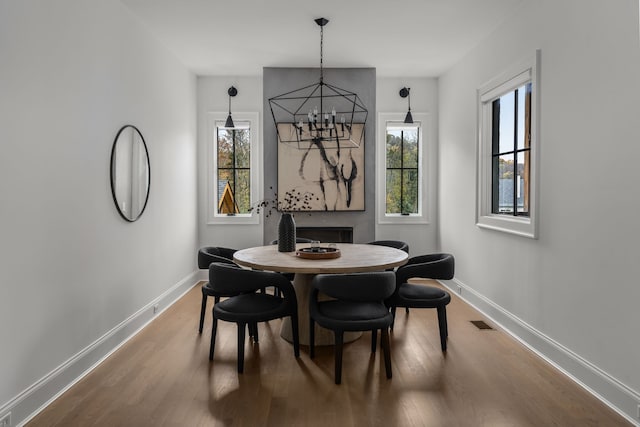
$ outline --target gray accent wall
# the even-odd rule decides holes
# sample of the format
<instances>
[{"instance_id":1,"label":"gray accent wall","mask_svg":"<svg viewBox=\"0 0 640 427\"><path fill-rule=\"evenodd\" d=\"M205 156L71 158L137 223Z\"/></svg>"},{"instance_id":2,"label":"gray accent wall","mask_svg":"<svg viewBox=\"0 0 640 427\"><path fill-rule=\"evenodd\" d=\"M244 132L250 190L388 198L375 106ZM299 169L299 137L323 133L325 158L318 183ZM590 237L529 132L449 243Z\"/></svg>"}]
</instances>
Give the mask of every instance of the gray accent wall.
<instances>
[{"instance_id":1,"label":"gray accent wall","mask_svg":"<svg viewBox=\"0 0 640 427\"><path fill-rule=\"evenodd\" d=\"M365 210L354 212L316 212L295 214L296 226L333 227L353 227L353 243L365 243L374 239L375 233L375 168L376 70L372 68L324 69L324 81L331 84L356 93L369 112L365 128ZM272 196L274 190L277 191L278 164L277 135L268 101L268 98L318 82L320 73L318 68L280 68L264 67L263 72L263 133L264 155L264 194L267 198ZM263 238L265 243L277 238L278 214L265 217Z\"/></svg>"}]
</instances>

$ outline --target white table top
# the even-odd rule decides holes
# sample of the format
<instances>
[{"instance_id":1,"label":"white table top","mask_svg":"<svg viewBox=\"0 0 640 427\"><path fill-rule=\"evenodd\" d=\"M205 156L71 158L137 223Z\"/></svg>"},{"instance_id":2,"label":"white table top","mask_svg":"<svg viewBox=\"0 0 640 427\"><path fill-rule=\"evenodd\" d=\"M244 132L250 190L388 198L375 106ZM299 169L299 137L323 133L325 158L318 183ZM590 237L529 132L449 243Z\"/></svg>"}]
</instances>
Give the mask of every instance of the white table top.
<instances>
[{"instance_id":1,"label":"white table top","mask_svg":"<svg viewBox=\"0 0 640 427\"><path fill-rule=\"evenodd\" d=\"M405 264L408 259L408 254L401 250L384 246L364 244L353 244L337 243L337 247L341 252L341 257L333 259L305 259L297 257L295 252L278 252L277 245L272 245L249 248L237 251L234 255L234 261L240 265L257 269L281 272L314 274L329 273L346 273L384 270ZM310 245L305 243L296 245L299 248L304 248ZM327 247L325 242L321 247Z\"/></svg>"}]
</instances>

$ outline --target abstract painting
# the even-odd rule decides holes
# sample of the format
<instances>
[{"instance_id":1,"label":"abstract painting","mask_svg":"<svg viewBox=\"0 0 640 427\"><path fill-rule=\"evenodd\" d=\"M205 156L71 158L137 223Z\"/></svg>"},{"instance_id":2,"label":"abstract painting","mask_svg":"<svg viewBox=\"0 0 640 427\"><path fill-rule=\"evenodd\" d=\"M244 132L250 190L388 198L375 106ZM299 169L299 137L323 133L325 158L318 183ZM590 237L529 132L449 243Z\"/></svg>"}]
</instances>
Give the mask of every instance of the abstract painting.
<instances>
[{"instance_id":1,"label":"abstract painting","mask_svg":"<svg viewBox=\"0 0 640 427\"><path fill-rule=\"evenodd\" d=\"M364 124L354 124L351 133L351 139L278 143L278 200L280 205L287 205L292 203L284 200L289 194L311 195L310 211L363 211L365 198L364 171ZM289 123L278 123L278 131L281 136L295 131L295 127Z\"/></svg>"}]
</instances>

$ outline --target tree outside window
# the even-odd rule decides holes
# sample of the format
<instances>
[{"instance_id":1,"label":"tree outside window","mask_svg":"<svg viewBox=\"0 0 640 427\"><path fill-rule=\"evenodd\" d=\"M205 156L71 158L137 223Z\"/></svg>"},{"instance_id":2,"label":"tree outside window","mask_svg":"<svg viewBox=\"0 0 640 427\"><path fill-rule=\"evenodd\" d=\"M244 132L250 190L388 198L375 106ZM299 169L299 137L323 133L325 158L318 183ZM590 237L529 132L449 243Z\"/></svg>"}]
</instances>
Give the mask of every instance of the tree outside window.
<instances>
[{"instance_id":1,"label":"tree outside window","mask_svg":"<svg viewBox=\"0 0 640 427\"><path fill-rule=\"evenodd\" d=\"M419 172L420 164L419 141L419 126L405 127L388 126L386 134L386 213L406 215L419 214L419 195L420 187Z\"/></svg>"},{"instance_id":2,"label":"tree outside window","mask_svg":"<svg viewBox=\"0 0 640 427\"><path fill-rule=\"evenodd\" d=\"M216 126L217 152L217 190L216 195L218 214L245 214L250 212L251 202L251 142L249 126L236 123L236 128L226 128L222 126Z\"/></svg>"}]
</instances>

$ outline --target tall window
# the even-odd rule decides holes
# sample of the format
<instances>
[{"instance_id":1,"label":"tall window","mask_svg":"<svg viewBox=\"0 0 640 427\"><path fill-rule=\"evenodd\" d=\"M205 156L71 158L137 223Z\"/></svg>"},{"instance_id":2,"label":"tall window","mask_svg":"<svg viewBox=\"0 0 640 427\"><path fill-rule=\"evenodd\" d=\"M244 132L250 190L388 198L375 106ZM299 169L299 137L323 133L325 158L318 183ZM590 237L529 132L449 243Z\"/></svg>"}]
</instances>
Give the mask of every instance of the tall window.
<instances>
[{"instance_id":1,"label":"tall window","mask_svg":"<svg viewBox=\"0 0 640 427\"><path fill-rule=\"evenodd\" d=\"M209 224L258 224L261 217L250 211L251 206L260 198L259 184L261 153L259 142L259 113L234 112L234 128L226 128L224 124L228 113L224 112L208 112L207 177L207 215Z\"/></svg>"},{"instance_id":2,"label":"tall window","mask_svg":"<svg viewBox=\"0 0 640 427\"><path fill-rule=\"evenodd\" d=\"M535 57L516 65L478 89L479 124L477 222L478 226L511 233L533 238L537 238L536 203L537 199L536 188L538 142L537 137L538 121L537 110L540 51Z\"/></svg>"},{"instance_id":3,"label":"tall window","mask_svg":"<svg viewBox=\"0 0 640 427\"><path fill-rule=\"evenodd\" d=\"M390 214L399 214L404 215L415 214L419 213L419 171L420 163L419 134L420 128L414 125L402 126L392 124L387 126L386 137L386 206L385 213Z\"/></svg>"},{"instance_id":4,"label":"tall window","mask_svg":"<svg viewBox=\"0 0 640 427\"><path fill-rule=\"evenodd\" d=\"M413 112L414 123L408 124L402 123L407 112L378 113L376 147L376 207L378 224L428 224L429 218L435 215L435 169L429 167L435 156L432 145L428 143L429 137L433 137L433 130L430 125L430 115L426 113Z\"/></svg>"},{"instance_id":5,"label":"tall window","mask_svg":"<svg viewBox=\"0 0 640 427\"><path fill-rule=\"evenodd\" d=\"M223 123L218 123L216 127L217 143L217 190L216 199L218 214L229 214L248 213L251 203L250 193L251 187L251 144L249 123L243 123L237 122L234 128L225 128Z\"/></svg>"},{"instance_id":6,"label":"tall window","mask_svg":"<svg viewBox=\"0 0 640 427\"><path fill-rule=\"evenodd\" d=\"M529 192L531 137L530 133L531 113L531 83L529 82L502 96L492 102L492 214L503 214L529 216L529 206L530 190Z\"/></svg>"}]
</instances>

